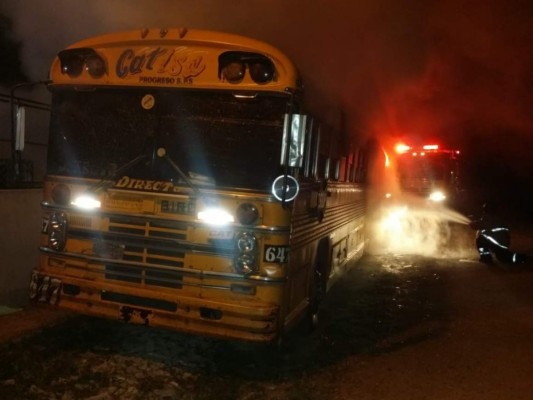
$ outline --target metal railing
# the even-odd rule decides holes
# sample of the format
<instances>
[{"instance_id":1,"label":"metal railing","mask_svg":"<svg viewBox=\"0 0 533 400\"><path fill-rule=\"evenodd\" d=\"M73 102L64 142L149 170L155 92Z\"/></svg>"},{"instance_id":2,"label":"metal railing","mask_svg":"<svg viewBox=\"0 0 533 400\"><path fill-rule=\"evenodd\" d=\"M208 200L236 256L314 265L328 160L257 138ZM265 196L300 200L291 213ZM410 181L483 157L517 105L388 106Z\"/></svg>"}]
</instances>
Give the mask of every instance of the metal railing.
<instances>
[{"instance_id":1,"label":"metal railing","mask_svg":"<svg viewBox=\"0 0 533 400\"><path fill-rule=\"evenodd\" d=\"M44 102L14 95L19 88L33 86L45 82L35 82L16 85L11 88L9 94L0 92L0 106L4 105L5 112L0 116L0 147L3 151L0 155L0 189L7 188L18 188L37 187L42 185L42 179L44 175L47 144L45 134L42 140L34 134L38 132L45 131L47 126L39 126L37 113L49 113L50 105ZM27 116L28 122L27 126L36 131L30 136L34 136L33 140L24 140L25 152L16 147L16 142L15 109L22 106L28 110ZM9 147L10 152L6 151Z\"/></svg>"}]
</instances>

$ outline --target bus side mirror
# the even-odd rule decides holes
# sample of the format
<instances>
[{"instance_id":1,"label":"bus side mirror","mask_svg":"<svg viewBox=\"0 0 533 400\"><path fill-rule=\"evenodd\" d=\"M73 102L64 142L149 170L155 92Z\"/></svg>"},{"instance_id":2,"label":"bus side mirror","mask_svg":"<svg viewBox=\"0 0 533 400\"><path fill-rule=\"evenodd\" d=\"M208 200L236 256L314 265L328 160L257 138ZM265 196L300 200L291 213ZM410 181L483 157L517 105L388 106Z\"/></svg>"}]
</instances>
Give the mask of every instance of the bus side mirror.
<instances>
[{"instance_id":1,"label":"bus side mirror","mask_svg":"<svg viewBox=\"0 0 533 400\"><path fill-rule=\"evenodd\" d=\"M284 166L301 168L303 164L306 126L307 122L307 116L302 114L285 114L282 143L280 164Z\"/></svg>"}]
</instances>

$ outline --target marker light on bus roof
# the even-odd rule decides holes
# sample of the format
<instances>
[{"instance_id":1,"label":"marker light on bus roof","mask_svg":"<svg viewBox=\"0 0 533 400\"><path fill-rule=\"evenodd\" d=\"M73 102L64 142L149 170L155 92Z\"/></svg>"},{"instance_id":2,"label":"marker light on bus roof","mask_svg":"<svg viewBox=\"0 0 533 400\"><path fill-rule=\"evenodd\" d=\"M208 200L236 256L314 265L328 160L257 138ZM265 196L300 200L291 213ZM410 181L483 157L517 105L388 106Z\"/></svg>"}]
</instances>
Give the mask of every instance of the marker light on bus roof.
<instances>
[{"instance_id":1,"label":"marker light on bus roof","mask_svg":"<svg viewBox=\"0 0 533 400\"><path fill-rule=\"evenodd\" d=\"M74 199L71 203L73 205L81 209L90 210L102 207L101 206L101 202L93 195L87 194L82 194Z\"/></svg>"},{"instance_id":2,"label":"marker light on bus roof","mask_svg":"<svg viewBox=\"0 0 533 400\"><path fill-rule=\"evenodd\" d=\"M272 81L275 75L275 67L273 62L267 57L261 54L257 53L233 51L229 51L219 55L219 78L233 84L239 84L245 77L247 67L251 78L256 84L265 84Z\"/></svg>"},{"instance_id":3,"label":"marker light on bus roof","mask_svg":"<svg viewBox=\"0 0 533 400\"><path fill-rule=\"evenodd\" d=\"M64 50L58 53L58 56L60 60L62 74L67 74L70 78L77 78L83 71L87 71L93 78L99 78L104 75L107 71L106 63L98 53L94 49L88 48L77 48L75 49L70 49Z\"/></svg>"},{"instance_id":4,"label":"marker light on bus roof","mask_svg":"<svg viewBox=\"0 0 533 400\"><path fill-rule=\"evenodd\" d=\"M221 76L226 80L231 83L236 83L240 82L244 78L245 72L245 64L238 61L233 62L229 63L224 66L221 71Z\"/></svg>"},{"instance_id":5,"label":"marker light on bus roof","mask_svg":"<svg viewBox=\"0 0 533 400\"><path fill-rule=\"evenodd\" d=\"M234 216L225 210L220 208L208 208L204 210L199 212L198 212L197 216L199 220L207 223L213 225L222 225L234 222Z\"/></svg>"},{"instance_id":6,"label":"marker light on bus roof","mask_svg":"<svg viewBox=\"0 0 533 400\"><path fill-rule=\"evenodd\" d=\"M106 66L104 60L98 55L94 54L87 57L85 61L85 70L94 78L99 78L103 76L106 72Z\"/></svg>"},{"instance_id":7,"label":"marker light on bus roof","mask_svg":"<svg viewBox=\"0 0 533 400\"><path fill-rule=\"evenodd\" d=\"M67 74L69 77L74 78L79 76L83 70L83 61L80 57L70 56L72 57L67 57L61 60L61 70L63 74Z\"/></svg>"},{"instance_id":8,"label":"marker light on bus roof","mask_svg":"<svg viewBox=\"0 0 533 400\"><path fill-rule=\"evenodd\" d=\"M440 147L436 144L432 144L428 145L424 145L423 148L425 150L438 150L439 148Z\"/></svg>"},{"instance_id":9,"label":"marker light on bus roof","mask_svg":"<svg viewBox=\"0 0 533 400\"><path fill-rule=\"evenodd\" d=\"M266 59L259 61L255 62L249 65L250 74L254 82L261 84L267 83L273 80L274 74L274 66L270 60Z\"/></svg>"}]
</instances>

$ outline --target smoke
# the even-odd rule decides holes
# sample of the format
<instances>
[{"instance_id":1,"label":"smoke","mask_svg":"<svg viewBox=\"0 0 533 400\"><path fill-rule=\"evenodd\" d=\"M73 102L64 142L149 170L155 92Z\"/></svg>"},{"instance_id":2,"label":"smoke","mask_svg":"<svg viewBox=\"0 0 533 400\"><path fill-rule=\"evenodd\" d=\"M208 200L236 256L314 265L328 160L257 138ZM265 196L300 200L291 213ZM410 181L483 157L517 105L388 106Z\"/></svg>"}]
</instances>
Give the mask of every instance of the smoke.
<instances>
[{"instance_id":1,"label":"smoke","mask_svg":"<svg viewBox=\"0 0 533 400\"><path fill-rule=\"evenodd\" d=\"M237 0L231 1L205 0L138 0L134 2L121 0L18 0L0 3L0 11L12 18L15 34L22 44L23 63L27 74L34 80L46 79L50 63L59 50L76 41L90 36L116 31L149 27L183 27L224 31L254 37L278 47L293 59L301 71L309 105L317 114L326 115L329 123L345 126L362 143L371 138L405 137L420 141L434 139L462 150L466 160L463 181L476 192L511 193L510 188L524 190L520 182L533 179L533 165L528 150L533 144L533 46L532 2L528 0L449 1L389 0L337 1Z\"/></svg>"},{"instance_id":2,"label":"smoke","mask_svg":"<svg viewBox=\"0 0 533 400\"><path fill-rule=\"evenodd\" d=\"M374 136L381 143L402 139L413 144L433 142L462 151L462 166L460 178L470 200L470 208L474 211L482 203L487 201L499 203L501 212L509 214L509 218L521 218L530 214L528 201L533 193L530 183L533 179L533 163L530 150L533 146L533 114L530 109L533 102L533 27L531 23L533 4L521 1L460 2L452 0L446 2L426 3L425 9L415 8L422 16L423 23L415 24L411 32L404 27L402 39L407 39L407 35L414 34L412 47L404 46L393 52L390 47L403 42L371 32L364 38L370 50L362 53L368 77L362 89L372 94L359 117L365 126L364 131ZM354 104L359 100L353 94Z\"/></svg>"},{"instance_id":3,"label":"smoke","mask_svg":"<svg viewBox=\"0 0 533 400\"><path fill-rule=\"evenodd\" d=\"M225 31L249 36L269 42L286 52L298 64L306 84L311 105L316 108L331 108L343 113L352 132L368 137L378 135L432 135L458 141L465 133L465 123L471 125L479 121L485 126L498 125L531 132L533 123L529 109L532 98L533 28L530 19L533 7L529 1L514 1L464 2L459 0L422 2L418 1L369 0L354 2L317 0L304 2L277 0L263 0L222 2L215 0L139 0L132 2L120 0L19 0L1 4L1 10L13 19L16 34L23 44L23 61L29 75L35 80L46 78L48 67L58 51L73 42L89 36L115 31L148 27L184 27Z\"/></svg>"},{"instance_id":4,"label":"smoke","mask_svg":"<svg viewBox=\"0 0 533 400\"><path fill-rule=\"evenodd\" d=\"M533 26L531 22L532 6L526 6L526 2L470 2L452 1L434 3L426 16L425 23L418 33L425 36L424 57L415 73L379 87L379 101L375 106L370 128L379 134L408 135L419 137L435 136L460 143L466 129L474 124L481 127L496 126L508 126L511 130L533 132L533 117L529 109L533 99L531 91L533 80L533 51L530 44L533 37ZM383 67L376 66L371 70L378 75L375 79L382 84L391 74L391 64L379 64Z\"/></svg>"}]
</instances>

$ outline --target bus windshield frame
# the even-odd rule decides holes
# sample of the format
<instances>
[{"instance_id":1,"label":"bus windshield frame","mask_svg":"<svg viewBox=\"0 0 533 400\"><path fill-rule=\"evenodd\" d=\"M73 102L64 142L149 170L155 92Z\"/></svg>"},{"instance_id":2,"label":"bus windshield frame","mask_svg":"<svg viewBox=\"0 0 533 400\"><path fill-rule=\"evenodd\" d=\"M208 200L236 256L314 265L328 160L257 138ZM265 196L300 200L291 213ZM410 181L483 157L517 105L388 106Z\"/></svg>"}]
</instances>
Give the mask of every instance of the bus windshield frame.
<instances>
[{"instance_id":1,"label":"bus windshield frame","mask_svg":"<svg viewBox=\"0 0 533 400\"><path fill-rule=\"evenodd\" d=\"M123 175L131 178L165 180L178 185L186 184L167 159L174 161L197 186L211 186L268 191L273 181L280 173L280 154L282 142L284 116L288 111L289 95L270 92L238 95L228 91L205 91L158 88L122 88L101 87L88 90L54 89L53 94L47 171L49 175L55 175L118 181ZM131 163L127 170L122 167ZM160 157L163 152L168 157Z\"/></svg>"}]
</instances>

